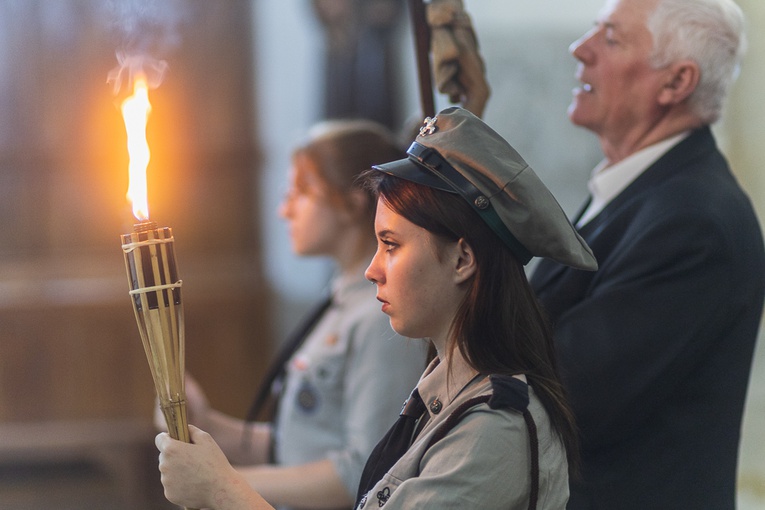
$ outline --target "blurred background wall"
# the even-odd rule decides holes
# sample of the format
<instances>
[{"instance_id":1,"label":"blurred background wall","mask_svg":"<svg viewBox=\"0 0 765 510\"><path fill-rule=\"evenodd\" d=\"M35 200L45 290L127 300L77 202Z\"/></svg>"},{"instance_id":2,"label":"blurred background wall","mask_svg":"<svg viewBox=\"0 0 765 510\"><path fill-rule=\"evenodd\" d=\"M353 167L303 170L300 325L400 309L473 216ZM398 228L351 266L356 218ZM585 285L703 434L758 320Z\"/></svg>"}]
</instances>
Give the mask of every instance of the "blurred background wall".
<instances>
[{"instance_id":1,"label":"blurred background wall","mask_svg":"<svg viewBox=\"0 0 765 510\"><path fill-rule=\"evenodd\" d=\"M167 61L170 68L162 85L151 93L149 198L152 219L173 228L186 308L188 369L202 383L214 407L242 416L273 348L328 279L331 269L324 260L300 259L290 253L286 229L275 213L284 191L291 147L329 110L326 69L333 69L335 89L358 79L362 90L355 103L366 104L383 94L374 77L380 68L393 77L387 122L397 129L419 112L408 14L403 0L349 0L369 6L373 13L360 21L366 35L355 64L337 43L348 23L320 23L312 0L165 0L0 0L0 473L0 509L41 508L49 496L62 508L96 508L108 500L111 508L163 508L152 441L153 388L128 298L119 235L131 231L133 221L124 198L127 181L124 127L106 75L117 63L115 52L124 47L144 49ZM512 142L554 192L566 211L572 214L585 197L587 176L602 155L593 135L572 126L565 117L576 66L566 47L591 26L602 0L464 0L479 37L493 92L484 119ZM765 134L765 105L758 99L765 74L765 5L759 0L739 0L749 20L750 49L723 120L714 131L760 215L765 214L765 179L760 172ZM740 510L765 506L765 354L759 345L745 422L740 473ZM392 62L375 60L384 53ZM437 108L448 105L439 96Z\"/></svg>"}]
</instances>

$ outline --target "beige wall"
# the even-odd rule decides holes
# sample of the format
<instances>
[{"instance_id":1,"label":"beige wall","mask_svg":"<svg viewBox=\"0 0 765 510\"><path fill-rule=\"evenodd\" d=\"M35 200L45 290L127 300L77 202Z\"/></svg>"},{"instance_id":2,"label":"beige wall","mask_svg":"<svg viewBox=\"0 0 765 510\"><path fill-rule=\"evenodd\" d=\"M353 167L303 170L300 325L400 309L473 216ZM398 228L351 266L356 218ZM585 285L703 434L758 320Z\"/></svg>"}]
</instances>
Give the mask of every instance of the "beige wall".
<instances>
[{"instance_id":1,"label":"beige wall","mask_svg":"<svg viewBox=\"0 0 765 510\"><path fill-rule=\"evenodd\" d=\"M763 83L765 83L765 3L761 0L738 0L747 17L749 46L740 77L733 89L725 114L725 119L719 127L725 150L730 159L735 172L752 198L762 223L765 223L765 176L763 176L763 162L765 162L765 100L763 100Z\"/></svg>"},{"instance_id":2,"label":"beige wall","mask_svg":"<svg viewBox=\"0 0 765 510\"><path fill-rule=\"evenodd\" d=\"M763 84L765 80L765 3L761 0L737 0L747 16L749 46L740 77L733 90L724 122L719 126L724 142L724 150L728 155L734 171L751 197L760 219L761 224L765 224L765 177L762 172L765 161L765 102L763 98ZM739 510L765 508L765 434L765 346L761 333L755 357L752 377L744 419L739 468Z\"/></svg>"}]
</instances>

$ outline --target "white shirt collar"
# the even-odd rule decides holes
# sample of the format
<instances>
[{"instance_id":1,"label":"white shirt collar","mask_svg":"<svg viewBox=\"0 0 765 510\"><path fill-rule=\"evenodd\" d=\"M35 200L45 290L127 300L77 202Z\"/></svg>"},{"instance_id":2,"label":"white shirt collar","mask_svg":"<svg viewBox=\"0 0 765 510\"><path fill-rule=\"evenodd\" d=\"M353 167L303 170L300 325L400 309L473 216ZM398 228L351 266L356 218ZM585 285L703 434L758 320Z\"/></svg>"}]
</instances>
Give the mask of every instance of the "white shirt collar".
<instances>
[{"instance_id":1,"label":"white shirt collar","mask_svg":"<svg viewBox=\"0 0 765 510\"><path fill-rule=\"evenodd\" d=\"M594 169L588 182L588 186L592 199L587 209L577 222L577 227L581 227L591 220L631 183L656 161L672 148L689 135L691 131L686 131L640 150L614 165L608 166L607 160L601 161Z\"/></svg>"}]
</instances>

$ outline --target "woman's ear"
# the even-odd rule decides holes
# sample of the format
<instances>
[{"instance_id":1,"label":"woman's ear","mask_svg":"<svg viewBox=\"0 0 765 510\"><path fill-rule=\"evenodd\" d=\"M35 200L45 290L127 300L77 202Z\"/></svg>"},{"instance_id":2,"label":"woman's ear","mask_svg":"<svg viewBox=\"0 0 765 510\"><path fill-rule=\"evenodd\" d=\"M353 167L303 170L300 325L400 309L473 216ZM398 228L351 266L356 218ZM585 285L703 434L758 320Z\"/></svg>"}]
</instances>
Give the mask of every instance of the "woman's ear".
<instances>
[{"instance_id":1,"label":"woman's ear","mask_svg":"<svg viewBox=\"0 0 765 510\"><path fill-rule=\"evenodd\" d=\"M456 262L454 267L455 283L461 284L473 277L477 270L477 265L475 255L471 246L462 238L460 238L455 245Z\"/></svg>"},{"instance_id":2,"label":"woman's ear","mask_svg":"<svg viewBox=\"0 0 765 510\"><path fill-rule=\"evenodd\" d=\"M361 190L355 189L349 193L348 198L348 202L351 209L351 213L355 216L363 213L367 209L370 199L367 193Z\"/></svg>"}]
</instances>

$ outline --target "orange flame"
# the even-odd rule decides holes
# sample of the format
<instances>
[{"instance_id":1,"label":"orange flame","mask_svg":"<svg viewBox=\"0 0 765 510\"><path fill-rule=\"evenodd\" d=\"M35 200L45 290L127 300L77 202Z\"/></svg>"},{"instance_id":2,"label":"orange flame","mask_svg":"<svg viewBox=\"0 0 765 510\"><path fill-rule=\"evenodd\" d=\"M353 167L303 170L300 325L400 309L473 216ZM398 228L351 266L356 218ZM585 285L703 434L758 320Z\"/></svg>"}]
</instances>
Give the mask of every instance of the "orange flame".
<instances>
[{"instance_id":1,"label":"orange flame","mask_svg":"<svg viewBox=\"0 0 765 510\"><path fill-rule=\"evenodd\" d=\"M129 184L126 198L131 201L134 216L140 221L145 221L149 219L146 169L150 159L150 152L146 136L146 126L151 107L148 96L148 86L145 76L139 76L134 80L133 94L125 99L121 105L121 109L127 132L127 142L129 157Z\"/></svg>"}]
</instances>

